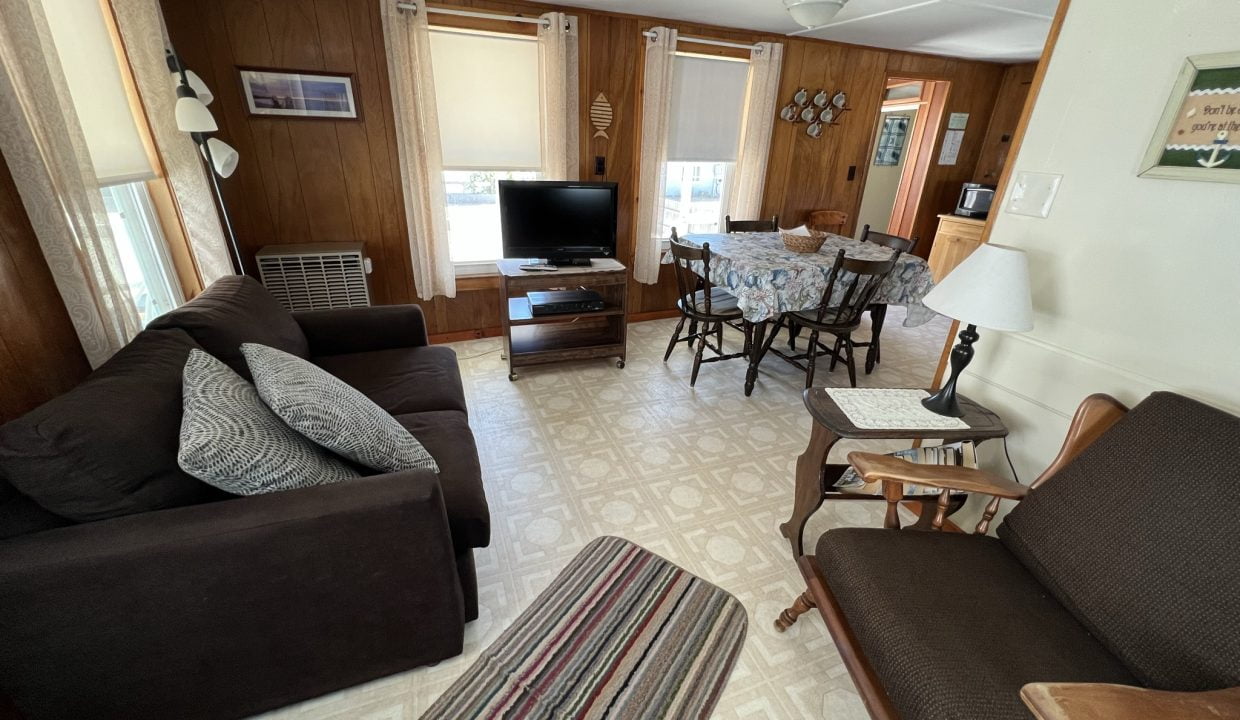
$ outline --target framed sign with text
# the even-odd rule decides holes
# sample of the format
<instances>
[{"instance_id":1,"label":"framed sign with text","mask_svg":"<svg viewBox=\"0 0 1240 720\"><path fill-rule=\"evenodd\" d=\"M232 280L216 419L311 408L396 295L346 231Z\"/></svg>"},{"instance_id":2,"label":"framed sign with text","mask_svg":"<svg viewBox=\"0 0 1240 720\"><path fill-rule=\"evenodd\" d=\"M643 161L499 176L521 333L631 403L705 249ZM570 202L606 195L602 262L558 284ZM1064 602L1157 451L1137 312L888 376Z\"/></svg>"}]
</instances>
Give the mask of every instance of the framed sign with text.
<instances>
[{"instance_id":1,"label":"framed sign with text","mask_svg":"<svg viewBox=\"0 0 1240 720\"><path fill-rule=\"evenodd\" d=\"M1142 162L1139 176L1162 178L1240 183L1240 52L1190 56L1183 67L1154 136Z\"/></svg>"}]
</instances>

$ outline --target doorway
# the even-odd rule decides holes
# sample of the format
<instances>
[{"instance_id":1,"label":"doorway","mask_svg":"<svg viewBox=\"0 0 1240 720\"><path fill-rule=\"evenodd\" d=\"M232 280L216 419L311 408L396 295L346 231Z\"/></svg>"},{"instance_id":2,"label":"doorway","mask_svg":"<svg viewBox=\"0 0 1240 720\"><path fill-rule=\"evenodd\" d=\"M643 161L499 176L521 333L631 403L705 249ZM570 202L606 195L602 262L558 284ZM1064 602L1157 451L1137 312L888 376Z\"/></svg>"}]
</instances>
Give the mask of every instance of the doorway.
<instances>
[{"instance_id":1,"label":"doorway","mask_svg":"<svg viewBox=\"0 0 1240 720\"><path fill-rule=\"evenodd\" d=\"M859 229L868 224L872 230L908 237L912 230L949 88L950 81L890 76L887 81L883 100L874 130L873 140L857 223Z\"/></svg>"}]
</instances>

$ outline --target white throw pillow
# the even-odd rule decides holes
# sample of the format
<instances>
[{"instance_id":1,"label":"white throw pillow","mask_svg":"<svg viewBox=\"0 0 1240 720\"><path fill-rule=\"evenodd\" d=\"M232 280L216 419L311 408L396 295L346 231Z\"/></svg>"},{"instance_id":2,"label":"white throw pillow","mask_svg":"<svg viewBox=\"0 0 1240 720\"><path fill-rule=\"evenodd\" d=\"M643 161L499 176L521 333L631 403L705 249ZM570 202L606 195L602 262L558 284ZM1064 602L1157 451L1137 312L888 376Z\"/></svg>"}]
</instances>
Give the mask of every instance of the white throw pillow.
<instances>
[{"instance_id":1,"label":"white throw pillow","mask_svg":"<svg viewBox=\"0 0 1240 720\"><path fill-rule=\"evenodd\" d=\"M438 465L418 440L393 417L356 389L306 360L273 348L253 343L246 343L241 346L260 398L289 426L318 445L367 467L388 472L416 469L439 471Z\"/></svg>"},{"instance_id":2,"label":"white throw pillow","mask_svg":"<svg viewBox=\"0 0 1240 720\"><path fill-rule=\"evenodd\" d=\"M211 485L237 495L251 495L332 483L356 477L358 473L337 458L331 456L290 428L263 403L256 389L218 359L198 349L192 349L183 370L183 410L178 463L185 472Z\"/></svg>"},{"instance_id":3,"label":"white throw pillow","mask_svg":"<svg viewBox=\"0 0 1240 720\"><path fill-rule=\"evenodd\" d=\"M806 225L802 225L791 229L780 229L781 233L797 236L811 236L812 234Z\"/></svg>"}]
</instances>

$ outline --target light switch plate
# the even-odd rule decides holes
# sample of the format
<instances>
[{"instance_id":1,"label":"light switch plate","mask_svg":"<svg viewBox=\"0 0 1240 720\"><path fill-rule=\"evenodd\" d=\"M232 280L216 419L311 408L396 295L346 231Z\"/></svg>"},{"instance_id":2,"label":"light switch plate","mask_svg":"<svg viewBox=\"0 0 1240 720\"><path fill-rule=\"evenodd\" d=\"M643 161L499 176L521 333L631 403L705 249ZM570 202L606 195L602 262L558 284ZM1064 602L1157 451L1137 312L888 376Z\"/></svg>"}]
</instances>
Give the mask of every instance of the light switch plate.
<instances>
[{"instance_id":1,"label":"light switch plate","mask_svg":"<svg viewBox=\"0 0 1240 720\"><path fill-rule=\"evenodd\" d=\"M1056 174L1020 171L1015 176L1006 209L1009 213L1044 218L1048 217L1063 175Z\"/></svg>"}]
</instances>

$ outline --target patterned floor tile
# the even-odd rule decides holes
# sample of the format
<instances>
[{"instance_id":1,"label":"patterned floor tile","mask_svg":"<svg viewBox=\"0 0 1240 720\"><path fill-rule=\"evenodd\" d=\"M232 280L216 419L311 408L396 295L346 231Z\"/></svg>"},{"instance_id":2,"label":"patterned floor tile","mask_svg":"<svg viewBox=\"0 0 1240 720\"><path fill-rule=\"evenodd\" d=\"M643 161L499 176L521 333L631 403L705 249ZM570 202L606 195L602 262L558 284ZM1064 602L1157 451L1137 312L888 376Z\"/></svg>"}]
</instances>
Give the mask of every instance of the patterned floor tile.
<instances>
[{"instance_id":1,"label":"patterned floor tile","mask_svg":"<svg viewBox=\"0 0 1240 720\"><path fill-rule=\"evenodd\" d=\"M808 440L811 423L802 401L804 374L774 357L765 359L752 397L742 395L746 364L741 359L703 364L696 387L688 387L693 354L680 345L667 364L661 358L676 321L663 320L630 325L628 366L598 360L521 369L519 381L509 382L499 340L493 338L456 344L492 517L492 544L476 552L480 600L480 618L467 627L464 653L456 658L269 713L271 720L361 718L400 720L417 717L454 681L590 539L606 533L627 538L733 593L747 609L750 624L744 649L714 716L740 720L817 717L844 720L867 716L819 616L809 613L785 633L775 632L772 620L805 588L778 526L790 513L795 462ZM948 325L940 320L918 328L902 328L903 311L894 307L889 311L882 363L871 376L860 375L861 386L924 386L932 375ZM880 525L882 502L829 502L809 521L804 536L809 546L830 527ZM831 462L841 462L850 450L890 451L900 443L842 442L831 452ZM816 376L817 385L844 386L849 381L842 367L830 374L823 366ZM728 328L724 346L739 351L741 335Z\"/></svg>"}]
</instances>

